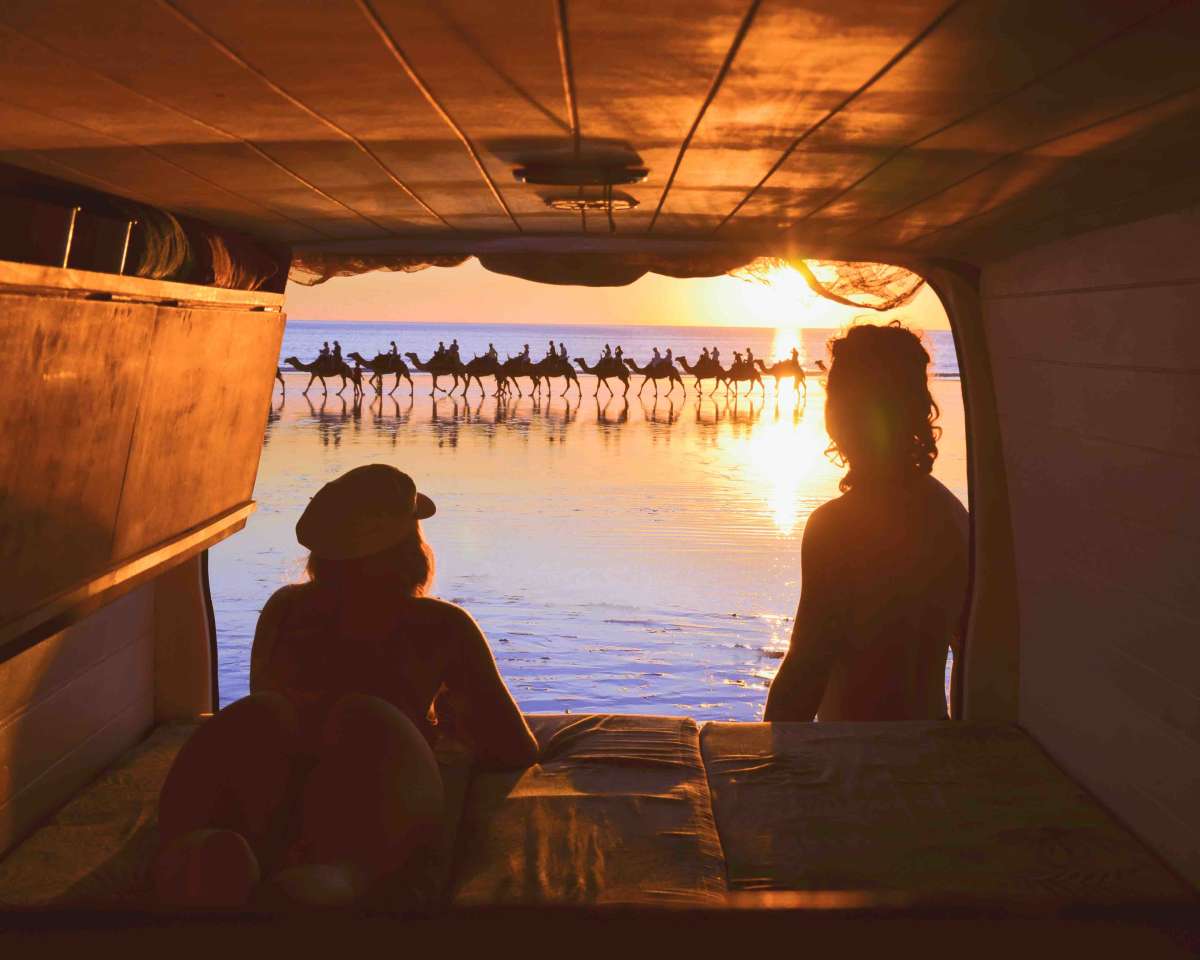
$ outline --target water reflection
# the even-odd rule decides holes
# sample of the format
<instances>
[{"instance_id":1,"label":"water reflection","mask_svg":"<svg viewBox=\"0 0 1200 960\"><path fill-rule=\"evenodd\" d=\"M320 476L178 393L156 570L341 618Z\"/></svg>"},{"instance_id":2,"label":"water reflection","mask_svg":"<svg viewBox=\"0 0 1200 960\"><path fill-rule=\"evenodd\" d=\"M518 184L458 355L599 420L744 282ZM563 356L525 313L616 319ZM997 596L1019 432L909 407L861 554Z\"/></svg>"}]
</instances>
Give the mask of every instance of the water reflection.
<instances>
[{"instance_id":1,"label":"water reflection","mask_svg":"<svg viewBox=\"0 0 1200 960\"><path fill-rule=\"evenodd\" d=\"M286 396L272 405L255 496L260 505L244 533L215 547L211 567L221 649L221 695L224 703L245 692L249 645L258 611L268 594L300 571L304 554L294 540L294 521L318 485L350 467L375 460L393 463L412 474L439 504L426 530L438 554L437 594L466 605L480 621L521 706L529 711L594 710L683 713L706 719L756 719L787 640L799 590L799 546L805 523L815 506L836 494L841 471L825 457L824 391L818 378L810 378L807 400L787 382L747 395L697 395L689 377L687 395L592 397L588 383L583 396L428 398L427 387L364 401L299 393L306 375L288 375ZM933 383L944 430L935 472L966 502L965 453L958 382Z\"/></svg>"}]
</instances>

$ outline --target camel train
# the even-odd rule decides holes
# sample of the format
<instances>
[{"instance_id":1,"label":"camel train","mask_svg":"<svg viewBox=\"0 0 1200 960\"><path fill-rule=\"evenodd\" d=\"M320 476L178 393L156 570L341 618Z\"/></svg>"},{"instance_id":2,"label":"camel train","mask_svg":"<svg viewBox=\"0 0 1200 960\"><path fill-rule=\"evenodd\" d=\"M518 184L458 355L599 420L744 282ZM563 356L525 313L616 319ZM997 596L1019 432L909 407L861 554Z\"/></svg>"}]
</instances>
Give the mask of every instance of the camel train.
<instances>
[{"instance_id":1,"label":"camel train","mask_svg":"<svg viewBox=\"0 0 1200 960\"><path fill-rule=\"evenodd\" d=\"M378 354L369 360L356 351L346 355L353 365L338 357L321 355L308 364L291 355L283 361L297 371L311 374L303 392L306 396L314 381L319 380L326 395L328 391L327 378L341 377L339 397L350 384L356 397L363 395L363 370L369 374L366 381L378 395L384 392L384 377L390 374L396 379L388 393L390 397L405 379L413 393L412 369L432 376L431 396L443 391L452 396L458 390L465 396L473 381L486 394L483 379L491 377L495 382L494 396L505 396L514 386L519 397L527 396L520 385L522 378L530 380L529 396L551 389L553 379L562 378L565 382L559 396L565 396L573 385L582 396L578 375L563 352L535 362L523 354L502 361L490 353L464 361L449 354L433 355L424 362L416 352ZM631 374L642 375L639 397L650 383L658 396L660 380L667 380L669 395L677 386L687 395L686 385L675 364L695 380L697 391L702 394L704 380L714 381L709 396L720 387L737 392L745 382L749 394L756 386L765 393L764 377L772 378L778 391L780 381L791 379L797 391L807 398L806 374L796 355L769 365L760 359L743 359L739 353L728 369L705 353L693 364L684 356L658 359L641 366L634 359L604 355L593 366L582 357L573 358L580 371L598 378L594 396L603 388L615 395L609 379L620 381L623 396L629 393ZM438 385L445 376L453 380L449 390ZM277 372L276 376L283 388L283 377Z\"/></svg>"}]
</instances>

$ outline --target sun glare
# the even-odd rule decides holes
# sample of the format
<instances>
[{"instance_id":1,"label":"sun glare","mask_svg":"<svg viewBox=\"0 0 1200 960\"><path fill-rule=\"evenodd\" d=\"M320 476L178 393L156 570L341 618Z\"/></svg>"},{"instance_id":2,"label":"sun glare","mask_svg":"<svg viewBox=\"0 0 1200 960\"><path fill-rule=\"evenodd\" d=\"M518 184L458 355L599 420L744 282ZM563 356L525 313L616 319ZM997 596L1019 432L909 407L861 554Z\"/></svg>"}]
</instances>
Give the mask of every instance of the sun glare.
<instances>
[{"instance_id":1,"label":"sun glare","mask_svg":"<svg viewBox=\"0 0 1200 960\"><path fill-rule=\"evenodd\" d=\"M800 274L790 266L772 268L762 280L732 277L725 278L723 292L725 302L722 306L733 316L737 317L740 325L794 329L806 327L835 328L845 323L845 308L814 293Z\"/></svg>"}]
</instances>

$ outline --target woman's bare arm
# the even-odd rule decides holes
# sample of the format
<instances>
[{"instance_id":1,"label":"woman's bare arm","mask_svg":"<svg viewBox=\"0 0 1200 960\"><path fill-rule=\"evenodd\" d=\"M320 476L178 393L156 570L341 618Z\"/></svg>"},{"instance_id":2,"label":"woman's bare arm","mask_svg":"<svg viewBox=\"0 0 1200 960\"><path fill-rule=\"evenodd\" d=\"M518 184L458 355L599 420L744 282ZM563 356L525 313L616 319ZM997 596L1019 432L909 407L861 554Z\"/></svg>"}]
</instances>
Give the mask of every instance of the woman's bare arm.
<instances>
[{"instance_id":1,"label":"woman's bare arm","mask_svg":"<svg viewBox=\"0 0 1200 960\"><path fill-rule=\"evenodd\" d=\"M839 639L840 619L836 614L838 608L837 539L829 521L828 507L814 511L805 529L801 550L802 590L794 623L790 647L770 688L764 714L765 721L812 721L824 696Z\"/></svg>"},{"instance_id":2,"label":"woman's bare arm","mask_svg":"<svg viewBox=\"0 0 1200 960\"><path fill-rule=\"evenodd\" d=\"M467 612L451 606L451 624L462 655L447 678L448 692L453 701L457 732L465 736L474 751L476 762L485 767L503 769L526 767L537 761L538 744L499 672L495 659L479 626Z\"/></svg>"}]
</instances>

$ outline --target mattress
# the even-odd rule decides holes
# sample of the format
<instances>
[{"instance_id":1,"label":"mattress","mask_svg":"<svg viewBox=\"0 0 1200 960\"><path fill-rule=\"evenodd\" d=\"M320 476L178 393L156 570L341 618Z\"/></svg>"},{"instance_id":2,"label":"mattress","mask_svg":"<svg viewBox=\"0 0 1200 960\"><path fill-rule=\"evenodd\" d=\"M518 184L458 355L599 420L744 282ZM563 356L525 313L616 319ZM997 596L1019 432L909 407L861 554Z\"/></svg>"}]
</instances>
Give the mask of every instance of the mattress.
<instances>
[{"instance_id":1,"label":"mattress","mask_svg":"<svg viewBox=\"0 0 1200 960\"><path fill-rule=\"evenodd\" d=\"M0 907L28 907L71 904L128 905L144 897L146 871L157 845L157 797L175 756L194 729L193 725L162 725L71 800L50 819L0 861Z\"/></svg>"},{"instance_id":2,"label":"mattress","mask_svg":"<svg viewBox=\"0 0 1200 960\"><path fill-rule=\"evenodd\" d=\"M701 744L731 890L828 890L889 891L928 896L1101 901L1189 898L1188 890L1154 856L1052 763L1035 742L1015 726L943 721L898 723L712 723L702 729Z\"/></svg>"},{"instance_id":3,"label":"mattress","mask_svg":"<svg viewBox=\"0 0 1200 960\"><path fill-rule=\"evenodd\" d=\"M695 722L686 718L598 715L529 717L541 748L540 762L527 770L504 773L477 773L471 781L460 829L451 898L455 904L579 904L712 905L724 902L725 880L721 849L712 815Z\"/></svg>"}]
</instances>

